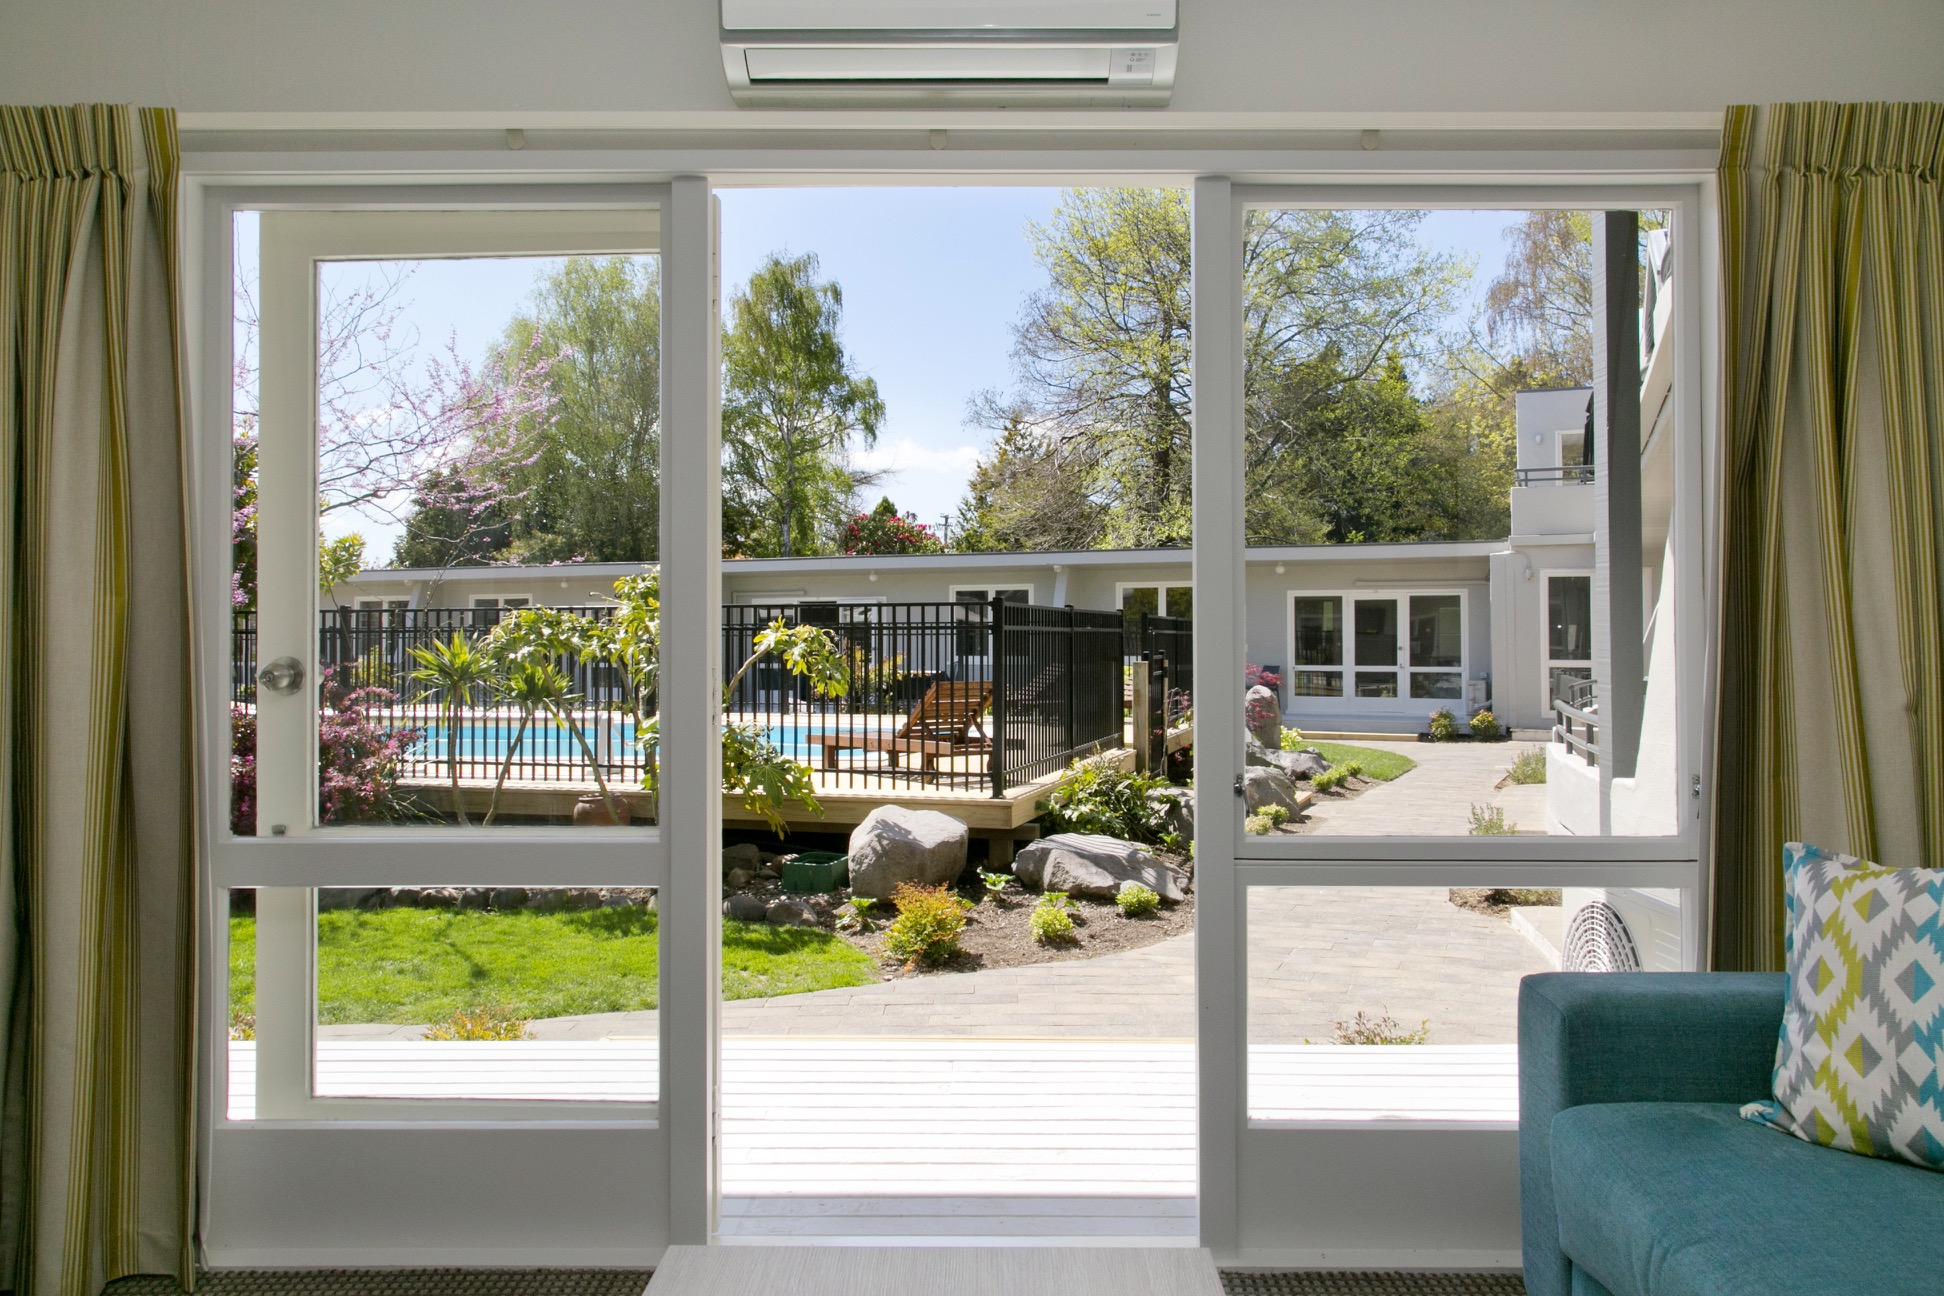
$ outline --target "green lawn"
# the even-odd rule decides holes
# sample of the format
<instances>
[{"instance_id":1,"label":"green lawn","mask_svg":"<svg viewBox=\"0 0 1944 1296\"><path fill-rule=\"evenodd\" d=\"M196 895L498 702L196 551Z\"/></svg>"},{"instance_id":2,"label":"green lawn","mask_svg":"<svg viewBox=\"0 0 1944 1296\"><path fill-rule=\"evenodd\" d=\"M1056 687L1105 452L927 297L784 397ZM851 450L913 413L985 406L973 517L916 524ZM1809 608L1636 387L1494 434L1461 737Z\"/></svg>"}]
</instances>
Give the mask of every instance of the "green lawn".
<instances>
[{"instance_id":1,"label":"green lawn","mask_svg":"<svg viewBox=\"0 0 1944 1296\"><path fill-rule=\"evenodd\" d=\"M511 1016L532 1019L657 1007L658 914L638 909L492 912L404 909L332 911L319 915L319 1023L433 1023L465 1008L504 1007ZM723 993L727 1000L867 984L880 975L871 958L827 932L724 920ZM254 918L233 916L230 929L231 1015L254 1015Z\"/></svg>"},{"instance_id":2,"label":"green lawn","mask_svg":"<svg viewBox=\"0 0 1944 1296\"><path fill-rule=\"evenodd\" d=\"M1366 777L1381 781L1390 781L1415 768L1417 762L1401 754L1360 746L1323 741L1311 742L1307 741L1302 745L1313 747L1333 766L1350 761L1359 761Z\"/></svg>"}]
</instances>

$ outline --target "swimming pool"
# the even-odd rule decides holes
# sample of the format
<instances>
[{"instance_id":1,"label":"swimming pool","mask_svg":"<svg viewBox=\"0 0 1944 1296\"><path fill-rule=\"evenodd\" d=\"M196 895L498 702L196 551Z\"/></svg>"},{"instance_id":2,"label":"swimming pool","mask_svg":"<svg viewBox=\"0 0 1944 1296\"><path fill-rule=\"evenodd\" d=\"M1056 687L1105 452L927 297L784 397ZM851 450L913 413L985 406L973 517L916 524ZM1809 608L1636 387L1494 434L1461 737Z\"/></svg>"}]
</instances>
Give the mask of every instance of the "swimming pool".
<instances>
[{"instance_id":1,"label":"swimming pool","mask_svg":"<svg viewBox=\"0 0 1944 1296\"><path fill-rule=\"evenodd\" d=\"M585 764L581 746L575 736L551 721L530 723L521 741L516 758L518 762ZM513 740L518 721L463 721L458 726L458 760L471 763L503 761ZM617 717L604 717L582 728L589 746L605 764L630 764L640 760L632 721ZM806 738L821 726L771 725L765 736L784 754L806 762L821 758L821 748L809 745ZM418 761L444 761L447 755L446 732L443 724L429 723L410 755ZM847 731L854 726L839 721L831 726Z\"/></svg>"}]
</instances>

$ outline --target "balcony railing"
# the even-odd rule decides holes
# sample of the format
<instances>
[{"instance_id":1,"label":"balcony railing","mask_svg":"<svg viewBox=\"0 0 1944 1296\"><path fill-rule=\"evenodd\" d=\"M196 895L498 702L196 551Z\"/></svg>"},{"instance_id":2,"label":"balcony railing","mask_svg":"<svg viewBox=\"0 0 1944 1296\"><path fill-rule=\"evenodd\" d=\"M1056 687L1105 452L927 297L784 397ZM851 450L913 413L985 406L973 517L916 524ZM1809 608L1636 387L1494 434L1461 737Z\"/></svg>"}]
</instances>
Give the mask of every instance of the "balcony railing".
<instances>
[{"instance_id":1,"label":"balcony railing","mask_svg":"<svg viewBox=\"0 0 1944 1296\"><path fill-rule=\"evenodd\" d=\"M1599 715L1596 682L1592 680L1570 681L1564 690L1566 697L1555 697L1553 704L1555 722L1552 732L1552 739L1578 755L1590 766L1599 766Z\"/></svg>"},{"instance_id":2,"label":"balcony railing","mask_svg":"<svg viewBox=\"0 0 1944 1296\"><path fill-rule=\"evenodd\" d=\"M1595 468L1591 464L1535 467L1515 469L1515 485L1522 487L1540 487L1564 485L1591 485L1595 479Z\"/></svg>"}]
</instances>

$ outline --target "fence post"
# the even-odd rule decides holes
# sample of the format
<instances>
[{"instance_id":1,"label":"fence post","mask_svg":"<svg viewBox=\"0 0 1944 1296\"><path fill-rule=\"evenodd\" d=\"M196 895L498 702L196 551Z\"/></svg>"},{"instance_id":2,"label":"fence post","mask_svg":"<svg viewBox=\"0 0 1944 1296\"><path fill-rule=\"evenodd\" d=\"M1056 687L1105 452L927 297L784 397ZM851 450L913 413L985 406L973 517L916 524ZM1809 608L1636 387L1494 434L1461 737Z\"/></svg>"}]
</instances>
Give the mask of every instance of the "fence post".
<instances>
[{"instance_id":1,"label":"fence post","mask_svg":"<svg viewBox=\"0 0 1944 1296\"><path fill-rule=\"evenodd\" d=\"M1065 672L1066 694L1063 733L1063 751L1070 756L1077 746L1076 717L1077 693L1075 676L1077 660L1076 644L1078 628L1074 605L1068 604L1064 606L1066 622L1066 668Z\"/></svg>"},{"instance_id":2,"label":"fence post","mask_svg":"<svg viewBox=\"0 0 1944 1296\"><path fill-rule=\"evenodd\" d=\"M1129 722L1132 726L1136 774L1148 774L1152 768L1150 744L1145 740L1144 726L1152 716L1152 704L1150 695L1152 675L1147 656L1143 654L1140 668L1133 670L1130 677L1131 699Z\"/></svg>"},{"instance_id":3,"label":"fence post","mask_svg":"<svg viewBox=\"0 0 1944 1296\"><path fill-rule=\"evenodd\" d=\"M991 751L988 764L991 793L994 798L1003 798L1007 789L1005 760L1007 719L1007 689L1004 674L1004 600L996 595L990 601L990 632L991 638L989 658L992 689L992 716Z\"/></svg>"}]
</instances>

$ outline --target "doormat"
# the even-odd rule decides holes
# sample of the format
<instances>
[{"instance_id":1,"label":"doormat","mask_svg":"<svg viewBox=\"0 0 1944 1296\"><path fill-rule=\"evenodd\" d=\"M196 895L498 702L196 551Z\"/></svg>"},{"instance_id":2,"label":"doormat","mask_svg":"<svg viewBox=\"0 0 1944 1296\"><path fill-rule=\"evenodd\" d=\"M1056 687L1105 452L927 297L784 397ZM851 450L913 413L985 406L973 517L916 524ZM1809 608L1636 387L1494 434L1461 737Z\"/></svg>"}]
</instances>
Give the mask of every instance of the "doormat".
<instances>
[{"instance_id":1,"label":"doormat","mask_svg":"<svg viewBox=\"0 0 1944 1296\"><path fill-rule=\"evenodd\" d=\"M651 1276L650 1270L576 1269L412 1269L363 1270L326 1269L297 1271L231 1270L203 1273L198 1278L195 1296L641 1296ZM182 1296L181 1288L171 1276L148 1275L123 1279L106 1286L103 1296Z\"/></svg>"},{"instance_id":2,"label":"doormat","mask_svg":"<svg viewBox=\"0 0 1944 1296\"><path fill-rule=\"evenodd\" d=\"M1448 1273L1385 1271L1333 1271L1256 1272L1224 1271L1220 1274L1226 1296L1524 1296L1525 1289L1520 1275L1503 1273Z\"/></svg>"}]
</instances>

